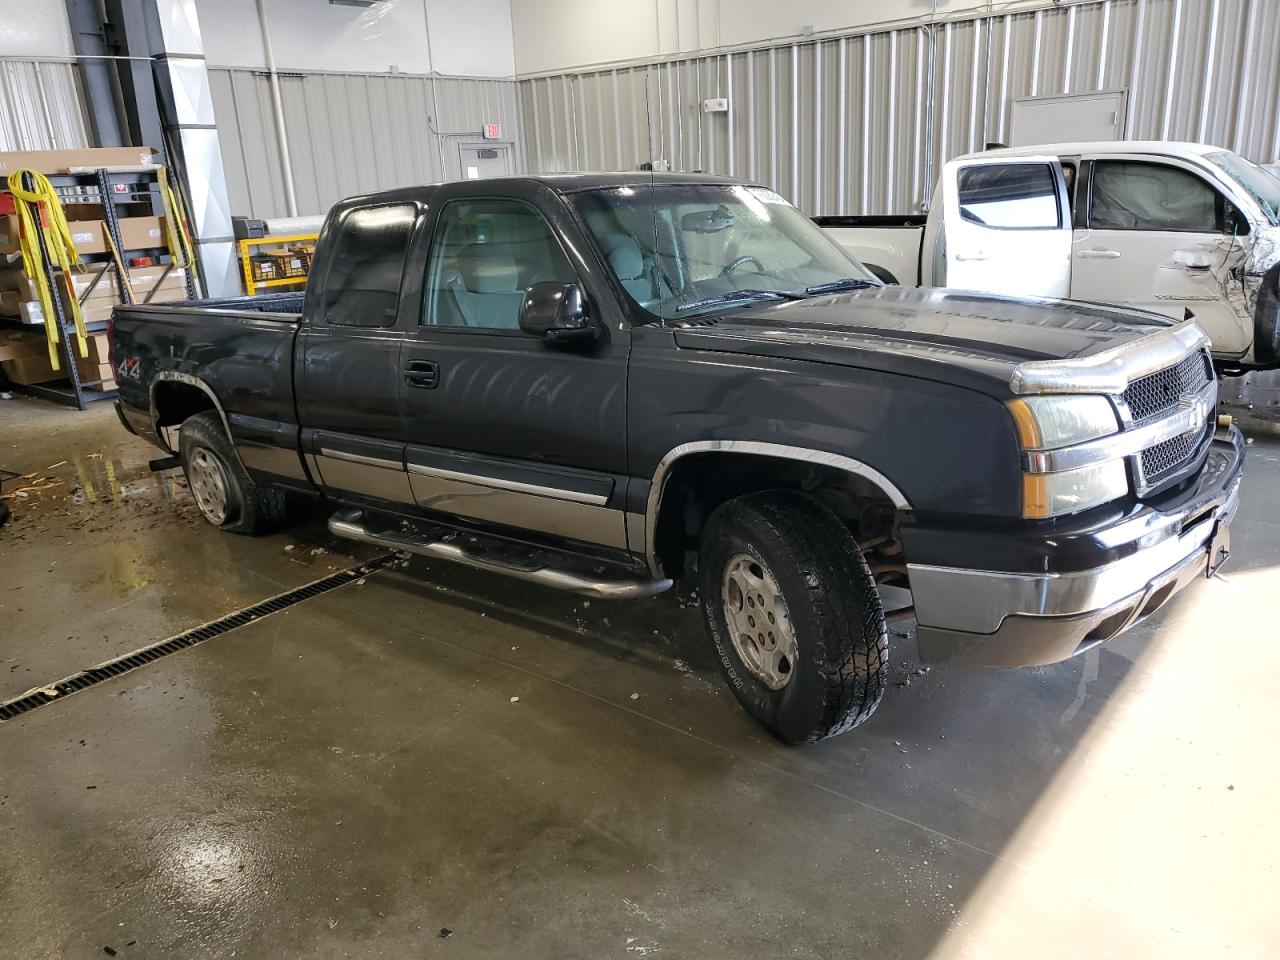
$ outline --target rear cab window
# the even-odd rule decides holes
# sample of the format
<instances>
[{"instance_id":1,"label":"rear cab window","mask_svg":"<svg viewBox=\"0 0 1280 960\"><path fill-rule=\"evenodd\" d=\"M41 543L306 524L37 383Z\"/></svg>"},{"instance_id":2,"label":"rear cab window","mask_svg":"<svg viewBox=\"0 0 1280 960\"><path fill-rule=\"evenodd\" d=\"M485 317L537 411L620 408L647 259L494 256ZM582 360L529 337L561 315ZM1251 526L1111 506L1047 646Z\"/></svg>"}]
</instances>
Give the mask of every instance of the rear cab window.
<instances>
[{"instance_id":1,"label":"rear cab window","mask_svg":"<svg viewBox=\"0 0 1280 960\"><path fill-rule=\"evenodd\" d=\"M1008 164L985 164L961 168L958 172L957 187L960 215L966 222L997 229L1055 229L1062 226L1062 213L1058 182L1052 165L1045 163L1012 163Z\"/></svg>"},{"instance_id":2,"label":"rear cab window","mask_svg":"<svg viewBox=\"0 0 1280 960\"><path fill-rule=\"evenodd\" d=\"M331 245L330 262L324 277L322 315L328 324L358 327L389 327L395 324L405 261L416 215L414 204L385 204L352 209L345 214L338 225Z\"/></svg>"}]
</instances>

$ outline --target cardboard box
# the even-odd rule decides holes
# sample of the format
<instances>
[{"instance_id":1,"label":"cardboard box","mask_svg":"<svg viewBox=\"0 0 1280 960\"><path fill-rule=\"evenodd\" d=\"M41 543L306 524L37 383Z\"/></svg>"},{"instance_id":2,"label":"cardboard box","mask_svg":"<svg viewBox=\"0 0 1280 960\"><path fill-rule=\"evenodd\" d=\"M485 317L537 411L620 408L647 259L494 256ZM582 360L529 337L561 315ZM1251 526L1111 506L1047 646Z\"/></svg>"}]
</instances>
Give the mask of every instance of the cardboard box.
<instances>
[{"instance_id":1,"label":"cardboard box","mask_svg":"<svg viewBox=\"0 0 1280 960\"><path fill-rule=\"evenodd\" d=\"M87 221L69 221L72 242L79 254L109 252L107 243L106 224L101 221Z\"/></svg>"},{"instance_id":2,"label":"cardboard box","mask_svg":"<svg viewBox=\"0 0 1280 960\"><path fill-rule=\"evenodd\" d=\"M115 282L114 268L108 268L104 276L101 266L88 267L84 272L76 271L71 274L71 280L78 300L105 300L119 303L119 294ZM17 313L16 302L38 299L39 293L35 282L20 270L0 270L0 312L10 315ZM65 296L67 288L65 282L59 291Z\"/></svg>"},{"instance_id":3,"label":"cardboard box","mask_svg":"<svg viewBox=\"0 0 1280 960\"><path fill-rule=\"evenodd\" d=\"M17 214L0 215L0 253L9 253L19 250L20 234L20 222Z\"/></svg>"},{"instance_id":4,"label":"cardboard box","mask_svg":"<svg viewBox=\"0 0 1280 960\"><path fill-rule=\"evenodd\" d=\"M0 335L0 361L23 359L38 356L47 356L47 343L41 334L18 332L6 332Z\"/></svg>"},{"instance_id":5,"label":"cardboard box","mask_svg":"<svg viewBox=\"0 0 1280 960\"><path fill-rule=\"evenodd\" d=\"M123 250L136 250L165 247L166 243L163 230L162 217L133 217L119 219L119 231Z\"/></svg>"},{"instance_id":6,"label":"cardboard box","mask_svg":"<svg viewBox=\"0 0 1280 960\"><path fill-rule=\"evenodd\" d=\"M20 385L40 384L68 379L66 369L54 370L49 360L46 349L38 355L9 360L0 361L0 368L11 381ZM76 362L77 372L82 382L106 381L93 387L93 389L110 389L115 386L113 370L109 364L101 364L77 357Z\"/></svg>"},{"instance_id":7,"label":"cardboard box","mask_svg":"<svg viewBox=\"0 0 1280 960\"><path fill-rule=\"evenodd\" d=\"M0 315L12 317L19 316L21 311L21 304L29 298L24 291L4 290L0 292Z\"/></svg>"},{"instance_id":8,"label":"cardboard box","mask_svg":"<svg viewBox=\"0 0 1280 960\"><path fill-rule=\"evenodd\" d=\"M71 150L0 152L0 175L6 177L17 170L28 168L46 174L65 173L72 168L94 168L147 165L154 166L157 160L154 149L147 147L112 147L108 148L86 148Z\"/></svg>"},{"instance_id":9,"label":"cardboard box","mask_svg":"<svg viewBox=\"0 0 1280 960\"><path fill-rule=\"evenodd\" d=\"M81 312L86 323L104 322L110 319L111 315L117 304L111 302L99 300L90 300L81 305ZM39 301L25 301L20 304L21 318L24 323L35 325L44 325L43 312Z\"/></svg>"},{"instance_id":10,"label":"cardboard box","mask_svg":"<svg viewBox=\"0 0 1280 960\"><path fill-rule=\"evenodd\" d=\"M64 372L53 370L46 353L38 356L31 356L0 362L0 367L8 378L16 384L23 385L38 384L65 378Z\"/></svg>"}]
</instances>

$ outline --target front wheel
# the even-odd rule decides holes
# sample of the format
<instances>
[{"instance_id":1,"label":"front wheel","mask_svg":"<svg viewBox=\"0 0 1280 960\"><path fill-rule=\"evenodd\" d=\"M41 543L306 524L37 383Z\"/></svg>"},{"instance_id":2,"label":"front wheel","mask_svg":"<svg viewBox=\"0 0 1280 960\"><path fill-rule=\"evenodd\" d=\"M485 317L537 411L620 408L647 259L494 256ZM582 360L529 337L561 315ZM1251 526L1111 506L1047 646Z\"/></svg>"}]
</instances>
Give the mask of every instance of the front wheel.
<instances>
[{"instance_id":1,"label":"front wheel","mask_svg":"<svg viewBox=\"0 0 1280 960\"><path fill-rule=\"evenodd\" d=\"M255 535L269 532L282 526L286 517L286 494L281 490L256 484L241 465L221 420L214 411L206 411L189 417L180 428L179 453L192 496L203 517L211 524L229 532Z\"/></svg>"},{"instance_id":2,"label":"front wheel","mask_svg":"<svg viewBox=\"0 0 1280 960\"><path fill-rule=\"evenodd\" d=\"M888 658L886 621L874 579L852 536L835 515L809 496L788 492L768 492L740 497L719 507L708 520L700 548L699 571L703 615L726 679L743 708L776 737L789 744L812 742L847 731L865 721L878 706L885 686Z\"/></svg>"}]
</instances>

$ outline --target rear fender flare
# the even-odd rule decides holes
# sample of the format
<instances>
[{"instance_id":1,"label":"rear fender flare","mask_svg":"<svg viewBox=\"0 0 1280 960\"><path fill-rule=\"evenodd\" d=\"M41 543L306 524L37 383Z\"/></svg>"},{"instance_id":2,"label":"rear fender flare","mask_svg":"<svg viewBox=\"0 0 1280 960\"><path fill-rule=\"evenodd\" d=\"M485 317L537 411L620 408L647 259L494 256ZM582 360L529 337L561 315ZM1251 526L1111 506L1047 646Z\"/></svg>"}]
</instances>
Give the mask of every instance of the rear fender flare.
<instances>
[{"instance_id":1,"label":"rear fender flare","mask_svg":"<svg viewBox=\"0 0 1280 960\"><path fill-rule=\"evenodd\" d=\"M162 382L175 382L184 384L198 389L207 395L220 418L240 467L244 468L225 410L212 388L201 378L179 371L159 371L153 378L150 389L150 413L153 433L171 453L178 454L167 443L159 425L159 413L156 400L157 388Z\"/></svg>"}]
</instances>

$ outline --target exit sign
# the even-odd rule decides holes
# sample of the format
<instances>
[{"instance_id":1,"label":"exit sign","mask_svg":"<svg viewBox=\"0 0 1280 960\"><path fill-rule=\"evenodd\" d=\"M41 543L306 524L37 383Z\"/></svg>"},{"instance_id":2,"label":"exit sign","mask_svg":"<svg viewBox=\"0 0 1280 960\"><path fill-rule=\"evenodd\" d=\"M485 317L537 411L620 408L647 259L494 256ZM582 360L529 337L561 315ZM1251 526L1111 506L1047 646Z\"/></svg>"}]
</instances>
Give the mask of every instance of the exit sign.
<instances>
[{"instance_id":1,"label":"exit sign","mask_svg":"<svg viewBox=\"0 0 1280 960\"><path fill-rule=\"evenodd\" d=\"M486 123L483 128L483 137L487 140L500 140L502 136L501 123Z\"/></svg>"}]
</instances>

